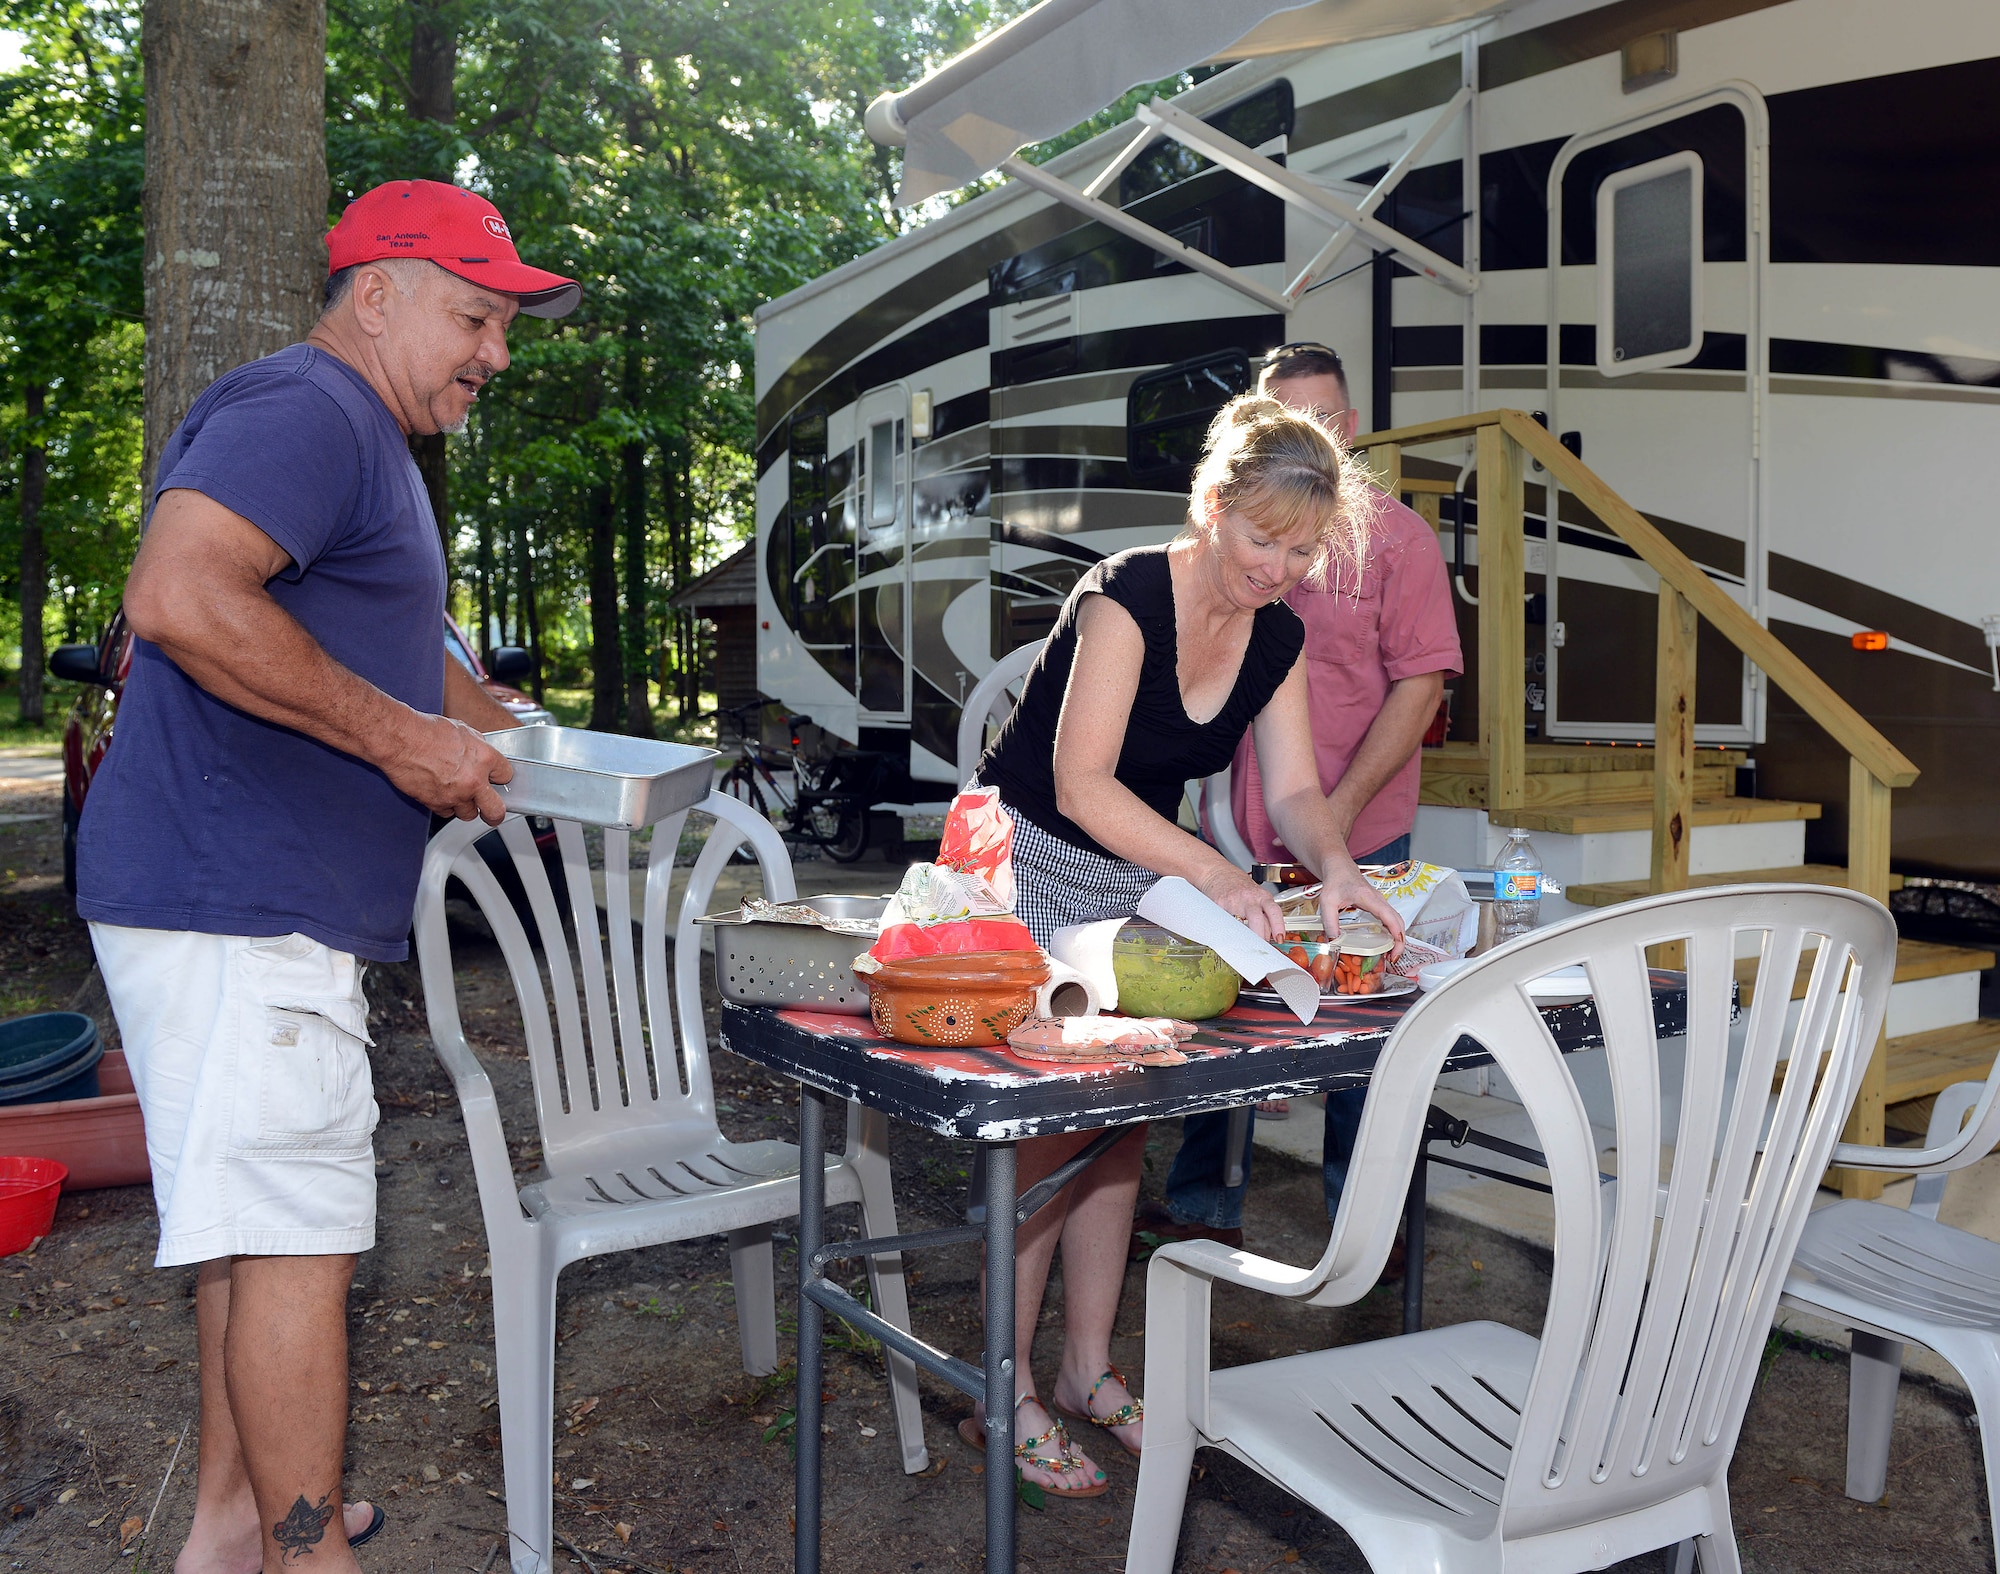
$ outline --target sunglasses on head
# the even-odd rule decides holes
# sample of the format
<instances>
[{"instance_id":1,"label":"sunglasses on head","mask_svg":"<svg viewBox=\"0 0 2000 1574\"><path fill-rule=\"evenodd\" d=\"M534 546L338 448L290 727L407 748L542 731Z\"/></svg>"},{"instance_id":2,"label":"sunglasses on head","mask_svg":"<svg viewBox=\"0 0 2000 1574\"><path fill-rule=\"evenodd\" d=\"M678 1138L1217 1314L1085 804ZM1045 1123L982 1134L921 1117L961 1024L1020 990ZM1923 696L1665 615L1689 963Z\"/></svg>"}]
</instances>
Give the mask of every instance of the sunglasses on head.
<instances>
[{"instance_id":1,"label":"sunglasses on head","mask_svg":"<svg viewBox=\"0 0 2000 1574\"><path fill-rule=\"evenodd\" d=\"M1331 347L1314 341L1296 341L1283 344L1267 352L1262 361L1262 365L1267 368L1274 366L1286 359L1305 354L1315 354L1330 357L1338 362L1339 356Z\"/></svg>"}]
</instances>

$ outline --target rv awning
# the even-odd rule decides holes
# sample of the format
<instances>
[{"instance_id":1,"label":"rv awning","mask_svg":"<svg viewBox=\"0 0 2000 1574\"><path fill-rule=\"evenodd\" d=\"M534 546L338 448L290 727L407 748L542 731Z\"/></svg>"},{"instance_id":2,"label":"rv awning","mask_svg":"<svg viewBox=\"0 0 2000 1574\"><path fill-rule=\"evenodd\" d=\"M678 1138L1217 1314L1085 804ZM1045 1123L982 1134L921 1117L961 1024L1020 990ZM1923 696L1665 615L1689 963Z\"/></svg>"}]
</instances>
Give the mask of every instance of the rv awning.
<instances>
[{"instance_id":1,"label":"rv awning","mask_svg":"<svg viewBox=\"0 0 2000 1574\"><path fill-rule=\"evenodd\" d=\"M898 205L906 206L989 174L1018 149L1069 130L1136 85L1157 80L1209 60L1245 58L1381 36L1468 18L1496 8L1494 0L1195 0L1045 0L899 93L884 93L869 108L866 127L877 142L906 149Z\"/></svg>"}]
</instances>

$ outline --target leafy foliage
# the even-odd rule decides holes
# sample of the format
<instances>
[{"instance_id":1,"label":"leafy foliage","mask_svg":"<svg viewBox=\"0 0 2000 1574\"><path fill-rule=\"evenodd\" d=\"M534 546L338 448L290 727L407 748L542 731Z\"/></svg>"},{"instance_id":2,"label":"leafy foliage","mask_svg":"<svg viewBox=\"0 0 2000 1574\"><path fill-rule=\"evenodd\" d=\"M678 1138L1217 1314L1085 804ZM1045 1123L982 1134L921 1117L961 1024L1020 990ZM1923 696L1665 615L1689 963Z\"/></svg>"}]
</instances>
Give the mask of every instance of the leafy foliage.
<instances>
[{"instance_id":1,"label":"leafy foliage","mask_svg":"<svg viewBox=\"0 0 2000 1574\"><path fill-rule=\"evenodd\" d=\"M350 198L388 178L450 178L487 194L507 217L525 259L581 281L582 306L558 323L521 319L511 332L514 366L484 393L470 433L450 442L450 522L455 609L479 641L535 647L546 684L593 684L593 725L649 726L647 676L684 726L698 701L699 631L669 598L753 534L751 333L754 308L897 233L893 158L860 131L864 106L1022 7L1023 0L678 0L328 0L327 134L331 219ZM138 0L0 0L0 25L27 35L26 67L0 79L0 530L10 529L24 442L47 445L53 633L87 635L116 602L138 527L141 102ZM30 433L20 391L31 378L47 383L47 413Z\"/></svg>"},{"instance_id":2,"label":"leafy foliage","mask_svg":"<svg viewBox=\"0 0 2000 1574\"><path fill-rule=\"evenodd\" d=\"M136 6L128 17L79 3L35 6L18 0L0 10L0 23L24 35L23 69L0 79L0 566L0 581L11 609L15 599L24 462L31 447L46 455L41 521L49 548L48 634L57 639L90 639L115 607L136 538L140 432L142 316L139 211L143 158ZM11 619L0 613L0 638Z\"/></svg>"}]
</instances>

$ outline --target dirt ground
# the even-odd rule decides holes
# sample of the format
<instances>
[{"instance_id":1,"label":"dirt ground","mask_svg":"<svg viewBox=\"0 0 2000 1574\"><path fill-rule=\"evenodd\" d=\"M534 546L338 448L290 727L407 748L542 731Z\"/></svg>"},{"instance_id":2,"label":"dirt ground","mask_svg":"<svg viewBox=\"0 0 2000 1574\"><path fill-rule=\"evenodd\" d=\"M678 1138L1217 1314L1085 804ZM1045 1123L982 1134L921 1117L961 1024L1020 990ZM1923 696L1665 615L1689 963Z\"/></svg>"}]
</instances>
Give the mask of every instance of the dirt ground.
<instances>
[{"instance_id":1,"label":"dirt ground","mask_svg":"<svg viewBox=\"0 0 2000 1574\"><path fill-rule=\"evenodd\" d=\"M740 1371L724 1243L712 1238L581 1264L563 1276L559 1301L557 1527L570 1546L558 1566L699 1574L763 1574L791 1567L791 1457L779 1427L791 1402L790 1366L761 1382ZM151 1194L131 1188L64 1197L54 1232L35 1252L0 1261L0 1567L60 1573L168 1567L191 1517L196 1385L191 1269L154 1270ZM361 1559L370 1571L504 1570L502 1476L483 1234L462 1124L427 1037L414 965L371 970L381 1186L380 1245L363 1258L352 1302L348 1494L384 1503L389 1525ZM1774 1342L1731 1477L1745 1567L1816 1574L1993 1569L1976 1421L1962 1395L1909 1381L1902 1391L1887 1500L1865 1509L1842 1498L1845 1353ZM834 1574L981 1569L982 1462L952 1432L969 1401L926 1378L922 1395L933 1468L918 1478L899 1472L879 1359L838 1332L828 1338L825 1567ZM1228 1459L1206 1453L1190 1493L1178 1566L1190 1574L1362 1571L1367 1567L1342 1531ZM61 892L57 821L0 823L0 998L11 1012L67 1002L90 971L88 939ZM1547 1254L1434 1214L1428 1267L1429 1323L1485 1317L1533 1329L1547 1294ZM1216 1296L1217 1363L1229 1364L1395 1332L1399 1302L1389 1290L1339 1313L1297 1308L1222 1288ZM1108 1497L1020 1512L1023 1569L1109 1569L1121 1565L1137 1465L1106 1445L1093 1451L1115 1483ZM536 1163L526 1065L494 950L471 933L461 935L460 995L500 1094L523 1172ZM1245 1228L1252 1248L1294 1262L1317 1256L1326 1232L1315 1171L1262 1154ZM963 1207L967 1149L902 1128L895 1135L896 1196L905 1229L954 1223ZM978 1350L974 1252L961 1248L913 1262L910 1291L917 1330L972 1359ZM741 1139L795 1135L795 1094L759 1068L723 1055L714 1070L724 1129ZM1113 1354L1143 1390L1143 1271L1129 1273ZM53 791L0 782L0 815L54 808ZM793 1332L795 1250L779 1237L781 1345ZM1151 1136L1147 1188L1157 1192L1177 1136L1170 1124ZM1050 1375L1061 1328L1052 1291L1036 1365ZM120 1564L120 1526L152 1520Z\"/></svg>"}]
</instances>

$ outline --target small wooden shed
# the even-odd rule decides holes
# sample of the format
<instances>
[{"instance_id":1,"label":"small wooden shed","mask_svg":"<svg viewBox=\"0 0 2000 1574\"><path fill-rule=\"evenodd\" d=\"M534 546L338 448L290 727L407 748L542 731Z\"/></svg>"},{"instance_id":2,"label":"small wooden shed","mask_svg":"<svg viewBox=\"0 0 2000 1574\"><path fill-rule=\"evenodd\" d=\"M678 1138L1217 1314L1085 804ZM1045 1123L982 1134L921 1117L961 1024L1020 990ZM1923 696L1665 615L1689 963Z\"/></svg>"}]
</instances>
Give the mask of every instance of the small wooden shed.
<instances>
[{"instance_id":1,"label":"small wooden shed","mask_svg":"<svg viewBox=\"0 0 2000 1574\"><path fill-rule=\"evenodd\" d=\"M726 709L761 697L757 685L756 574L754 544L747 544L672 597L670 605L679 610L687 610L712 624L714 631L713 657L708 677L720 708Z\"/></svg>"}]
</instances>

